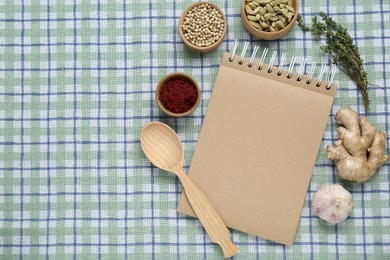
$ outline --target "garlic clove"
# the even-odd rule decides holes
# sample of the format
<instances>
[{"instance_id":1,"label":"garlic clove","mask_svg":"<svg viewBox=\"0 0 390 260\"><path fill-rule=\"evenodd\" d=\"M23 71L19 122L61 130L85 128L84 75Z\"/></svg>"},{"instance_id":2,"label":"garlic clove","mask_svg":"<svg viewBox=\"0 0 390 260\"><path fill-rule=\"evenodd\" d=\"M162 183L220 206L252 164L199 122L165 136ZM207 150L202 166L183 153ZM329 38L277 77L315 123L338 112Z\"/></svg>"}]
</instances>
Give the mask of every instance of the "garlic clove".
<instances>
[{"instance_id":1,"label":"garlic clove","mask_svg":"<svg viewBox=\"0 0 390 260\"><path fill-rule=\"evenodd\" d=\"M352 211L353 205L352 195L339 184L324 184L320 189L315 192L312 203L312 207L316 215L330 223L336 224L347 218Z\"/></svg>"}]
</instances>

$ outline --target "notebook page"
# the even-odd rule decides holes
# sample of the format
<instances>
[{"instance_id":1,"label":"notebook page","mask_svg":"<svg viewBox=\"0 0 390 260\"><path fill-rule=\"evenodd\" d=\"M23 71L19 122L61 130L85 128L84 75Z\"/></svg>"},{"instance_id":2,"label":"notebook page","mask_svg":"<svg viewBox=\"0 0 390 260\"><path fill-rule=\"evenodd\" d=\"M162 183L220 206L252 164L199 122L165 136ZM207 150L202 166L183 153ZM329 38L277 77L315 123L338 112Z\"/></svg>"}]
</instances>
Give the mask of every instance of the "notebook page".
<instances>
[{"instance_id":1,"label":"notebook page","mask_svg":"<svg viewBox=\"0 0 390 260\"><path fill-rule=\"evenodd\" d=\"M249 69L245 66L229 62L226 53L221 63L208 109L189 171L189 176L207 196L227 226L245 232L291 246L293 242L307 190L336 89L327 92L322 85L319 89L312 84L306 86L284 76L280 76ZM179 212L195 216L183 192L178 208Z\"/></svg>"}]
</instances>

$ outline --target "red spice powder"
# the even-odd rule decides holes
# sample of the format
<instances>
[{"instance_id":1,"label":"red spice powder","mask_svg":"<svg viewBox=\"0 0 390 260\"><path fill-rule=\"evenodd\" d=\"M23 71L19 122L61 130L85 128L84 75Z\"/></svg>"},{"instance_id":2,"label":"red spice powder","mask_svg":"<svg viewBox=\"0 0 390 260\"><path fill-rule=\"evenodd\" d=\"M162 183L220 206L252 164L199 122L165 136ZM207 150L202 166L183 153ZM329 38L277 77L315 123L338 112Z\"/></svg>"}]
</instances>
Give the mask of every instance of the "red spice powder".
<instances>
[{"instance_id":1,"label":"red spice powder","mask_svg":"<svg viewBox=\"0 0 390 260\"><path fill-rule=\"evenodd\" d=\"M174 113L182 113L186 112L192 108L195 104L197 100L198 96L197 90L191 81L186 78L182 77L178 77L172 79L168 81L161 87L159 99L162 103L165 108L170 111Z\"/></svg>"}]
</instances>

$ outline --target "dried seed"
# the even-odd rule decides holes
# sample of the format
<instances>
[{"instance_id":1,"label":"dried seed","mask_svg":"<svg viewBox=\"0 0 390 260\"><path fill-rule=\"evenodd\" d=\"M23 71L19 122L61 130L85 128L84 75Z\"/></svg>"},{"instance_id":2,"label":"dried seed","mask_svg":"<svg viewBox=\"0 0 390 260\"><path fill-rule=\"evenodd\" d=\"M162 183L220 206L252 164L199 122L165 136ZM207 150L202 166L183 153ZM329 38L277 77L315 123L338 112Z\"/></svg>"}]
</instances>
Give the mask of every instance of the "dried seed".
<instances>
[{"instance_id":1,"label":"dried seed","mask_svg":"<svg viewBox=\"0 0 390 260\"><path fill-rule=\"evenodd\" d=\"M256 15L256 20L259 21L261 16L258 12Z\"/></svg>"},{"instance_id":2,"label":"dried seed","mask_svg":"<svg viewBox=\"0 0 390 260\"><path fill-rule=\"evenodd\" d=\"M271 0L253 0L256 2L262 5L265 5L271 2Z\"/></svg>"},{"instance_id":3,"label":"dried seed","mask_svg":"<svg viewBox=\"0 0 390 260\"><path fill-rule=\"evenodd\" d=\"M288 4L287 5L291 7L293 6L293 1L292 0L288 0Z\"/></svg>"},{"instance_id":4,"label":"dried seed","mask_svg":"<svg viewBox=\"0 0 390 260\"><path fill-rule=\"evenodd\" d=\"M285 8L287 6L285 4L281 4L280 3L279 8ZM287 2L287 1L286 0L286 2Z\"/></svg>"},{"instance_id":5,"label":"dried seed","mask_svg":"<svg viewBox=\"0 0 390 260\"><path fill-rule=\"evenodd\" d=\"M285 26L283 22L282 21L278 21L276 22L275 22L277 27L279 27L281 29L285 28Z\"/></svg>"},{"instance_id":6,"label":"dried seed","mask_svg":"<svg viewBox=\"0 0 390 260\"><path fill-rule=\"evenodd\" d=\"M255 8L253 12L254 12L254 14L258 13L261 8L259 5L257 8Z\"/></svg>"},{"instance_id":7,"label":"dried seed","mask_svg":"<svg viewBox=\"0 0 390 260\"><path fill-rule=\"evenodd\" d=\"M274 13L274 11L270 4L268 4L267 3L266 8L269 13Z\"/></svg>"},{"instance_id":8,"label":"dried seed","mask_svg":"<svg viewBox=\"0 0 390 260\"><path fill-rule=\"evenodd\" d=\"M248 20L251 21L256 22L256 17L252 15L247 15Z\"/></svg>"},{"instance_id":9,"label":"dried seed","mask_svg":"<svg viewBox=\"0 0 390 260\"><path fill-rule=\"evenodd\" d=\"M280 11L284 17L288 18L288 13L289 13L287 9L280 9Z\"/></svg>"},{"instance_id":10,"label":"dried seed","mask_svg":"<svg viewBox=\"0 0 390 260\"><path fill-rule=\"evenodd\" d=\"M254 5L254 2L252 2L246 5L247 6L251 8L251 9L255 9L256 7L256 5Z\"/></svg>"},{"instance_id":11,"label":"dried seed","mask_svg":"<svg viewBox=\"0 0 390 260\"><path fill-rule=\"evenodd\" d=\"M277 6L281 4L281 1L279 0L275 0L272 2L271 3L272 6Z\"/></svg>"},{"instance_id":12,"label":"dried seed","mask_svg":"<svg viewBox=\"0 0 390 260\"><path fill-rule=\"evenodd\" d=\"M261 5L260 4L254 1L252 1L252 4L257 7L257 6Z\"/></svg>"},{"instance_id":13,"label":"dried seed","mask_svg":"<svg viewBox=\"0 0 390 260\"><path fill-rule=\"evenodd\" d=\"M261 15L260 19L263 23L264 22L266 21L263 15L262 17Z\"/></svg>"},{"instance_id":14,"label":"dried seed","mask_svg":"<svg viewBox=\"0 0 390 260\"><path fill-rule=\"evenodd\" d=\"M265 8L261 8L260 7L259 12L261 15L265 15L267 12L266 13L266 8L264 7Z\"/></svg>"},{"instance_id":15,"label":"dried seed","mask_svg":"<svg viewBox=\"0 0 390 260\"><path fill-rule=\"evenodd\" d=\"M279 11L279 7L275 6L276 7L273 7L274 12L278 12Z\"/></svg>"},{"instance_id":16,"label":"dried seed","mask_svg":"<svg viewBox=\"0 0 390 260\"><path fill-rule=\"evenodd\" d=\"M290 15L288 19L289 24L290 23L294 15L290 13Z\"/></svg>"},{"instance_id":17,"label":"dried seed","mask_svg":"<svg viewBox=\"0 0 390 260\"><path fill-rule=\"evenodd\" d=\"M249 21L250 24L254 27L260 30L262 30L262 27L260 26L261 25L255 22Z\"/></svg>"},{"instance_id":18,"label":"dried seed","mask_svg":"<svg viewBox=\"0 0 390 260\"><path fill-rule=\"evenodd\" d=\"M249 5L245 5L245 9L247 14L252 15L254 14L253 11Z\"/></svg>"},{"instance_id":19,"label":"dried seed","mask_svg":"<svg viewBox=\"0 0 390 260\"><path fill-rule=\"evenodd\" d=\"M265 28L269 28L269 25L268 24L264 22L260 22L261 27Z\"/></svg>"},{"instance_id":20,"label":"dried seed","mask_svg":"<svg viewBox=\"0 0 390 260\"><path fill-rule=\"evenodd\" d=\"M274 32L277 31L277 27L273 28L272 26L269 28L270 32Z\"/></svg>"},{"instance_id":21,"label":"dried seed","mask_svg":"<svg viewBox=\"0 0 390 260\"><path fill-rule=\"evenodd\" d=\"M265 20L269 20L271 18L275 16L275 14L269 13L268 13L264 15Z\"/></svg>"},{"instance_id":22,"label":"dried seed","mask_svg":"<svg viewBox=\"0 0 390 260\"><path fill-rule=\"evenodd\" d=\"M275 28L276 27L276 23L274 22L272 22L271 27Z\"/></svg>"},{"instance_id":23,"label":"dried seed","mask_svg":"<svg viewBox=\"0 0 390 260\"><path fill-rule=\"evenodd\" d=\"M294 13L295 12L294 8L290 6L286 6L286 7L290 12Z\"/></svg>"},{"instance_id":24,"label":"dried seed","mask_svg":"<svg viewBox=\"0 0 390 260\"><path fill-rule=\"evenodd\" d=\"M273 16L275 17L271 17L270 20L270 21L274 22L279 20L281 18L278 16Z\"/></svg>"},{"instance_id":25,"label":"dried seed","mask_svg":"<svg viewBox=\"0 0 390 260\"><path fill-rule=\"evenodd\" d=\"M289 1L287 0L281 0L282 5L283 4L285 4Z\"/></svg>"}]
</instances>

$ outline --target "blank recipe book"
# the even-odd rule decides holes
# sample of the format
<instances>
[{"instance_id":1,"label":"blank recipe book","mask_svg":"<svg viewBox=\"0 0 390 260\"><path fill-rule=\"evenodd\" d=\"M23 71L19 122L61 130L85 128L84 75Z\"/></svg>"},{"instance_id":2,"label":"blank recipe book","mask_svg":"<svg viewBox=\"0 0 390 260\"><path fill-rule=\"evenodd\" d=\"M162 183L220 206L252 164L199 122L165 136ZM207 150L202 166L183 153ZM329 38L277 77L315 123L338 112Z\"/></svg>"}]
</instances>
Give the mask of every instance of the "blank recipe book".
<instances>
[{"instance_id":1,"label":"blank recipe book","mask_svg":"<svg viewBox=\"0 0 390 260\"><path fill-rule=\"evenodd\" d=\"M239 55L225 53L222 58L219 70L194 155L190 166L189 175L196 185L204 192L228 227L288 245L293 243L310 180L337 86L331 82L334 74L333 68L322 66L316 74L317 78L313 77L316 67L312 66L307 76L302 74L304 66L300 67L301 72L292 72L293 65L288 70L268 64L263 64L264 58L255 62L253 54L249 59ZM192 216L196 216L183 192L177 211ZM272 64L276 57L275 51L271 58Z\"/></svg>"}]
</instances>

